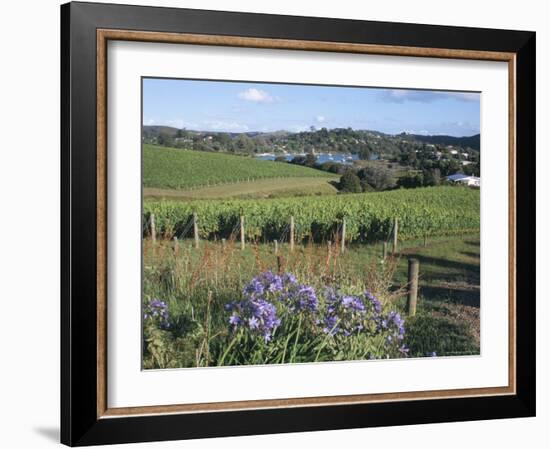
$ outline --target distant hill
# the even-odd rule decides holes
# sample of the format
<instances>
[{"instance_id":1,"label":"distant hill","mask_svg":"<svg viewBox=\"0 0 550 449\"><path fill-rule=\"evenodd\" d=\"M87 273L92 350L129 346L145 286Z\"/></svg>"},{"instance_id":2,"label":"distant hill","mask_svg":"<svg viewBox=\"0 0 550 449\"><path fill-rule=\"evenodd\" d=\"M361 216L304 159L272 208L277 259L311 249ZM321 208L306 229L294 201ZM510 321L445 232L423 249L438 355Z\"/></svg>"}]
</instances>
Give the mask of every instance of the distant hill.
<instances>
[{"instance_id":1,"label":"distant hill","mask_svg":"<svg viewBox=\"0 0 550 449\"><path fill-rule=\"evenodd\" d=\"M443 146L451 145L475 152L480 150L480 135L464 137L456 137L444 135L420 135L403 133L395 135L387 134L373 130L356 130L349 128L317 129L313 128L307 131L295 132L284 131L262 132L257 131L240 133L188 130L165 126L143 126L142 139L144 143L210 152L215 152L256 154L261 153L296 154L312 152L321 153L349 153L356 154L362 159L368 159L372 155L385 157L389 159L420 150L427 144Z\"/></svg>"},{"instance_id":2,"label":"distant hill","mask_svg":"<svg viewBox=\"0 0 550 449\"><path fill-rule=\"evenodd\" d=\"M142 135L144 137L155 137L162 134L172 137L176 136L179 130L178 128L167 126L159 126L156 125L152 126L143 126Z\"/></svg>"},{"instance_id":3,"label":"distant hill","mask_svg":"<svg viewBox=\"0 0 550 449\"><path fill-rule=\"evenodd\" d=\"M469 147L476 150L480 151L480 134L475 135L467 137L457 137L445 135L426 135L406 134L406 136L421 142L439 145L450 145L462 147Z\"/></svg>"}]
</instances>

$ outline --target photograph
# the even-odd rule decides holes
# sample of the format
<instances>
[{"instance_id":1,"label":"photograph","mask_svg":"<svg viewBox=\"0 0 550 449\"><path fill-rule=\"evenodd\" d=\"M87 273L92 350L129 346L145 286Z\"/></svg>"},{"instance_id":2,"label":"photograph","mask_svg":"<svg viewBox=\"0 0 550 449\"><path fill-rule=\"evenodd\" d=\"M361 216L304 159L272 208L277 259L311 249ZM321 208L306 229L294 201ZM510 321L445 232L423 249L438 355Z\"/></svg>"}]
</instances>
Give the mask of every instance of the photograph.
<instances>
[{"instance_id":1,"label":"photograph","mask_svg":"<svg viewBox=\"0 0 550 449\"><path fill-rule=\"evenodd\" d=\"M229 80L178 79L142 77L142 369L159 369L378 360L432 357L480 356L480 93L383 87L293 84Z\"/></svg>"}]
</instances>

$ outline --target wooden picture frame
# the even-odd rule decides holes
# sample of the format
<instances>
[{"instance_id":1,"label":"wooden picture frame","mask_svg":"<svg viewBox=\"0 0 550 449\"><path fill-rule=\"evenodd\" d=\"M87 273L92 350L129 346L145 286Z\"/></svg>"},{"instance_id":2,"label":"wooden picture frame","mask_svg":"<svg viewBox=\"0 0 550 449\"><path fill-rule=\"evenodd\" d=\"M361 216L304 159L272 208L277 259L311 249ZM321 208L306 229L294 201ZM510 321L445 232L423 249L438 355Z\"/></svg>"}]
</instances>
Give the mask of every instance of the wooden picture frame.
<instances>
[{"instance_id":1,"label":"wooden picture frame","mask_svg":"<svg viewBox=\"0 0 550 449\"><path fill-rule=\"evenodd\" d=\"M535 175L535 33L530 32L360 21L85 3L76 2L61 6L61 77L62 153L61 306L61 441L68 445L84 445L383 426L436 422L534 416L535 412ZM107 407L106 308L107 252L106 236L107 186L106 178L107 128L106 47L111 40L280 49L498 61L507 61L509 69L509 224L509 385L505 387L342 396L139 407L112 409Z\"/></svg>"}]
</instances>

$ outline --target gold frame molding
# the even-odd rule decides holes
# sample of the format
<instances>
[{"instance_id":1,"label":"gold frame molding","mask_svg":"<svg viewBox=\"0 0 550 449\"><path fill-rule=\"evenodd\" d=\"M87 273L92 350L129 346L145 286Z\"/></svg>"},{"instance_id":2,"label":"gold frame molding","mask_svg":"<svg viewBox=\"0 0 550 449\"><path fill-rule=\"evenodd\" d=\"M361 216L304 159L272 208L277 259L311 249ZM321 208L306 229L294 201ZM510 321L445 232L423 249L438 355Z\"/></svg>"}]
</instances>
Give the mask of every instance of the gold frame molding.
<instances>
[{"instance_id":1,"label":"gold frame molding","mask_svg":"<svg viewBox=\"0 0 550 449\"><path fill-rule=\"evenodd\" d=\"M516 394L516 256L515 252L516 236L516 182L515 175L516 153L516 57L515 53L436 48L431 48L277 39L255 38L230 36L150 32L112 29L97 29L97 240L97 418L114 418L124 416L184 413L217 412L232 410L280 408L353 404L413 400L512 395ZM110 40L256 48L352 53L418 57L481 60L507 62L509 75L509 149L509 203L509 238L508 242L509 252L508 270L509 274L509 323L508 386L497 387L354 395L314 397L208 403L108 408L107 393L107 213L107 44Z\"/></svg>"}]
</instances>

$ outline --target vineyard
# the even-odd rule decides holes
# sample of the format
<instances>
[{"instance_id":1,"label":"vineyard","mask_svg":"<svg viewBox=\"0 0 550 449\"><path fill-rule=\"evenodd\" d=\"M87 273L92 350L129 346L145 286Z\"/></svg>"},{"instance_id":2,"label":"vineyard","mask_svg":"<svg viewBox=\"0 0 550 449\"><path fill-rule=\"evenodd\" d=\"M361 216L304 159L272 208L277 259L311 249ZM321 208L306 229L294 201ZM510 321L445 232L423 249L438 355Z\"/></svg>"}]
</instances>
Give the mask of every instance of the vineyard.
<instances>
[{"instance_id":1,"label":"vineyard","mask_svg":"<svg viewBox=\"0 0 550 449\"><path fill-rule=\"evenodd\" d=\"M198 187L265 179L282 178L320 178L331 179L336 177L323 171L301 166L277 162L256 160L250 157L213 153L144 145L143 150L143 186L168 189L189 189Z\"/></svg>"},{"instance_id":2,"label":"vineyard","mask_svg":"<svg viewBox=\"0 0 550 449\"><path fill-rule=\"evenodd\" d=\"M346 240L351 241L359 239L369 241L384 240L388 238L395 220L399 220L399 238L404 239L428 236L451 235L480 229L480 203L479 190L462 187L431 187L427 188L371 193L320 197L255 200L215 200L184 202L172 201L145 201L143 210L144 235L148 234L150 215L154 214L157 233L168 238L175 236L182 238L188 236L193 214L197 215L199 232L203 238L227 237L235 233L241 216L245 217L247 239L279 239L287 232L290 218L294 219L296 239L310 237L318 241L332 239L345 218L346 224Z\"/></svg>"}]
</instances>

